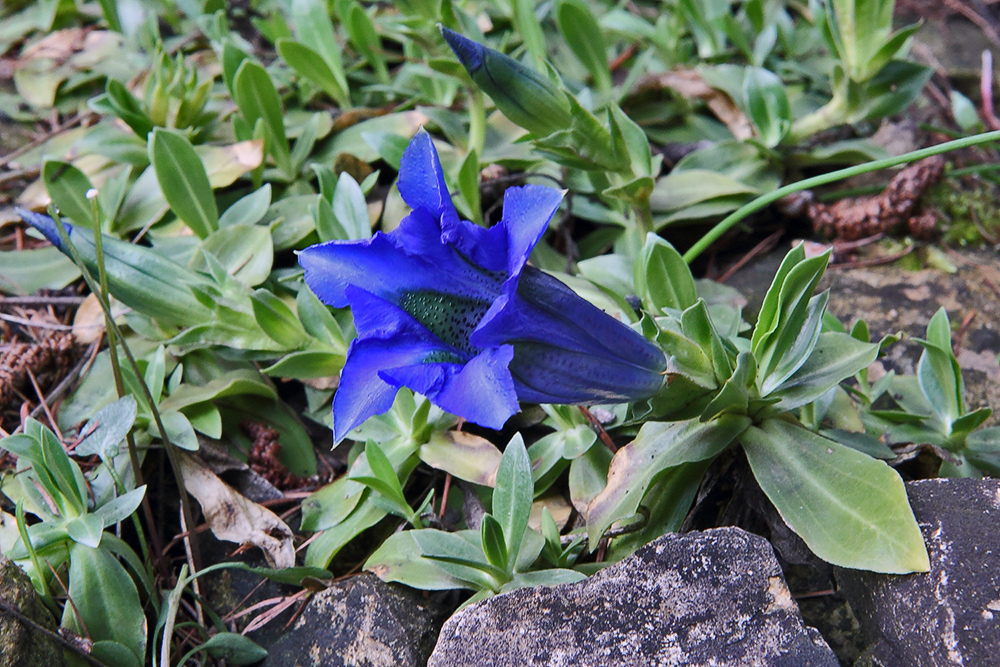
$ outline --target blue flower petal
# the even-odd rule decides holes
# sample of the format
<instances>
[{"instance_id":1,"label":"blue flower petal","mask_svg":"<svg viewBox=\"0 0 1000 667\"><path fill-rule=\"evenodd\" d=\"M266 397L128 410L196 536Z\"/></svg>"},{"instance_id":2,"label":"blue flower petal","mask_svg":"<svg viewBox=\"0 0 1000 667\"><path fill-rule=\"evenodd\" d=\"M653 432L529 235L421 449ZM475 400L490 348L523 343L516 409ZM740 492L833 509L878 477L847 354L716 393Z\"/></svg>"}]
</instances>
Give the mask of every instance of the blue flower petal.
<instances>
[{"instance_id":1,"label":"blue flower petal","mask_svg":"<svg viewBox=\"0 0 1000 667\"><path fill-rule=\"evenodd\" d=\"M392 341L374 339L357 339L349 346L347 361L341 373L340 383L333 400L333 427L335 444L341 442L348 433L372 416L385 413L391 406L400 385L387 382L378 375L382 368L417 363L434 352L433 348L419 341L409 340Z\"/></svg>"},{"instance_id":2,"label":"blue flower petal","mask_svg":"<svg viewBox=\"0 0 1000 667\"><path fill-rule=\"evenodd\" d=\"M309 247L298 254L299 263L305 270L305 282L323 302L335 307L347 307L346 288L351 285L364 285L367 290L375 294L387 296L414 286L420 287L431 278L422 260L403 251L386 234L378 233L369 239L353 242L333 241ZM392 271L386 267L395 267Z\"/></svg>"},{"instance_id":3,"label":"blue flower petal","mask_svg":"<svg viewBox=\"0 0 1000 667\"><path fill-rule=\"evenodd\" d=\"M546 231L550 220L563 199L563 192L552 188L535 185L527 185L508 189L504 192L503 215L499 226L503 227L507 235L507 273L511 276L517 276L524 266L531 252Z\"/></svg>"},{"instance_id":4,"label":"blue flower petal","mask_svg":"<svg viewBox=\"0 0 1000 667\"><path fill-rule=\"evenodd\" d=\"M450 413L463 417L473 423L489 428L500 429L508 418L520 410L513 380L507 367L515 354L511 345L485 350L464 365L449 363L416 364L383 370L379 375L389 382L408 387L428 397L432 402Z\"/></svg>"},{"instance_id":5,"label":"blue flower petal","mask_svg":"<svg viewBox=\"0 0 1000 667\"><path fill-rule=\"evenodd\" d=\"M348 286L357 285L385 299L395 301L404 293L419 290L434 290L459 294L463 296L492 300L499 294L503 277L476 266L449 246L442 244L440 228L433 216L421 208L407 216L396 230L389 234L379 232L369 239L358 241L332 241L310 247L298 253L299 264L305 269L305 282L323 302L335 307L346 307L349 303L345 292Z\"/></svg>"},{"instance_id":6,"label":"blue flower petal","mask_svg":"<svg viewBox=\"0 0 1000 667\"><path fill-rule=\"evenodd\" d=\"M402 156L397 187L404 201L413 209L423 209L439 218L449 222L457 221L458 217L446 185L439 159L430 135L421 128L412 139Z\"/></svg>"}]
</instances>

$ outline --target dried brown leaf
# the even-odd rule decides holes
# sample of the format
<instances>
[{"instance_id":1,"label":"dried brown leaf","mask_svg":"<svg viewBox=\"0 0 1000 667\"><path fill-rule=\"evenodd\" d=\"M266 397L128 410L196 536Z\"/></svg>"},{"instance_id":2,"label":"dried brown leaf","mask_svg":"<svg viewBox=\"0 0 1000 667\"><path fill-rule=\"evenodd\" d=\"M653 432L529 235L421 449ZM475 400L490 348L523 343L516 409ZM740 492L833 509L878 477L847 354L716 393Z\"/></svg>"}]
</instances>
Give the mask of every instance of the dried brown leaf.
<instances>
[{"instance_id":1,"label":"dried brown leaf","mask_svg":"<svg viewBox=\"0 0 1000 667\"><path fill-rule=\"evenodd\" d=\"M187 491L196 498L201 506L210 529L218 539L243 544L252 544L262 549L270 566L277 568L286 568L295 566L295 552L290 528L276 515L266 508L245 498L221 480L198 457L178 451L182 474Z\"/></svg>"}]
</instances>

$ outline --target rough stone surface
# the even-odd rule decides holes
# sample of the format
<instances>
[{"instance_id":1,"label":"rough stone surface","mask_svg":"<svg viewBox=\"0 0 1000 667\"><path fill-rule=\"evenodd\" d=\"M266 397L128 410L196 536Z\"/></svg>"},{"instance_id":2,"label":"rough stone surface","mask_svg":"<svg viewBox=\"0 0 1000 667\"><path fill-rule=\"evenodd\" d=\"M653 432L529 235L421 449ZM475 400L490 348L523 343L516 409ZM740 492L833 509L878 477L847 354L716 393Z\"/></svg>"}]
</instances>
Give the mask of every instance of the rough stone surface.
<instances>
[{"instance_id":1,"label":"rough stone surface","mask_svg":"<svg viewBox=\"0 0 1000 667\"><path fill-rule=\"evenodd\" d=\"M351 578L315 595L291 631L269 648L269 654L262 667L413 667L425 665L434 644L442 619L452 608L443 610L431 600L427 600L419 593L398 585L384 583L374 575L367 573Z\"/></svg>"},{"instance_id":2,"label":"rough stone surface","mask_svg":"<svg viewBox=\"0 0 1000 667\"><path fill-rule=\"evenodd\" d=\"M64 664L61 647L37 631L27 627L19 620L0 609L0 667L60 667ZM0 556L0 602L15 609L28 618L54 632L56 627L52 618L36 595L27 575L10 559Z\"/></svg>"},{"instance_id":3,"label":"rough stone surface","mask_svg":"<svg viewBox=\"0 0 1000 667\"><path fill-rule=\"evenodd\" d=\"M698 533L665 536L583 582L559 586L522 589L491 598L461 610L446 622L427 667L516 667L542 666L605 667L652 665L663 666L838 666L838 660L816 631L804 625L783 578L772 550L764 539L737 528L721 528Z\"/></svg>"},{"instance_id":4,"label":"rough stone surface","mask_svg":"<svg viewBox=\"0 0 1000 667\"><path fill-rule=\"evenodd\" d=\"M857 664L890 667L984 666L1000 664L1000 480L950 479L932 479L907 483L907 493L930 554L931 570L925 574L898 576L843 569L837 569L837 578L867 636L875 642Z\"/></svg>"},{"instance_id":5,"label":"rough stone surface","mask_svg":"<svg viewBox=\"0 0 1000 667\"><path fill-rule=\"evenodd\" d=\"M891 265L849 270L830 269L824 281L832 290L828 310L848 325L861 318L867 322L873 339L899 331L910 337L924 337L928 320L941 307L945 308L953 325L957 327L966 317L975 314L961 338L957 357L966 385L966 399L971 409L986 405L1000 406L1000 258L997 253L987 250L948 251L948 257L959 270L952 275L936 270L907 271ZM904 340L890 347L887 356L879 361L886 370L895 369L897 373L914 374L921 350L918 344ZM1000 424L999 412L993 415L990 424Z\"/></svg>"}]
</instances>

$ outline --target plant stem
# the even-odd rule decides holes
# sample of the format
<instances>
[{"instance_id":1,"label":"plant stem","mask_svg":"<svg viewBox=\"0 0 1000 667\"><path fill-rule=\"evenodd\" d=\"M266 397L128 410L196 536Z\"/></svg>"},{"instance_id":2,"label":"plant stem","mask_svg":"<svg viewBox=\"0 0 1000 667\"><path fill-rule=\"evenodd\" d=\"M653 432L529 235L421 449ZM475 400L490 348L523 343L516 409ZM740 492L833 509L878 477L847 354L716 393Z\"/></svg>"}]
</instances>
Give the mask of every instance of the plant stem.
<instances>
[{"instance_id":1,"label":"plant stem","mask_svg":"<svg viewBox=\"0 0 1000 667\"><path fill-rule=\"evenodd\" d=\"M696 258L724 233L751 214L763 209L778 199L795 192L824 185L858 175L904 164L947 152L1000 140L1000 131L993 131L940 144L908 153L847 168L803 180L783 187L760 196L744 205L717 224L687 251L683 256L684 260L689 263Z\"/></svg>"},{"instance_id":2,"label":"plant stem","mask_svg":"<svg viewBox=\"0 0 1000 667\"><path fill-rule=\"evenodd\" d=\"M118 397L123 398L125 392L117 349L117 333L112 327L112 316L103 249L103 223L96 196L90 198L95 244L95 251L99 277L100 293L96 296L102 304L107 304L108 308L104 313L110 360ZM162 562L162 552L155 530L155 523L148 497L144 494L142 500L143 512L149 526L150 536L157 548L157 564L161 566L162 573L167 574L167 569ZM143 485L143 477L133 434L130 430L126 435L127 450L137 486ZM140 543L140 547L148 567L152 562L147 542L138 517L133 513L131 517ZM126 489L116 470L113 459L106 463L121 493L125 493Z\"/></svg>"},{"instance_id":3,"label":"plant stem","mask_svg":"<svg viewBox=\"0 0 1000 667\"><path fill-rule=\"evenodd\" d=\"M104 312L109 335L113 334L123 341L122 348L138 382L156 425L172 468L179 491L181 507L187 525L195 526L190 507L190 503L180 471L180 464L161 419L158 408L129 347L125 345L120 329L113 319L109 303L99 296L98 302ZM70 237L61 219L50 205L50 213L61 241L79 269L84 280L91 292L101 295L100 286L96 284L91 274ZM191 532L192 549L195 569L200 569L200 555L195 542L196 533ZM95 248L99 248L96 239L101 233L99 229L95 229ZM98 257L102 256L101 249L97 249Z\"/></svg>"}]
</instances>

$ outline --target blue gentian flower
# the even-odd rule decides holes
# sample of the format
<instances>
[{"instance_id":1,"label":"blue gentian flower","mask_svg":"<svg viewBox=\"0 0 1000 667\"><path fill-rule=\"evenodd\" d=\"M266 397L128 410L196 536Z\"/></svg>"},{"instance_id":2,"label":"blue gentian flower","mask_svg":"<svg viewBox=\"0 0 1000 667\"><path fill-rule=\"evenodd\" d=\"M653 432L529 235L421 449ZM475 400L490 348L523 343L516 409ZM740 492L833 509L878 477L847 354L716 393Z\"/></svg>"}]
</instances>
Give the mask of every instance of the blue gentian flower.
<instances>
[{"instance_id":1,"label":"blue gentian flower","mask_svg":"<svg viewBox=\"0 0 1000 667\"><path fill-rule=\"evenodd\" d=\"M402 156L398 186L402 198L413 210L394 231L359 241L333 241L311 247L298 254L308 286L328 305L352 308L358 337L350 346L333 405L335 442L340 442L346 434L372 416L389 410L399 387L410 387L443 409L482 426L498 429L519 409L518 402L581 404L625 402L653 396L662 386L666 362L662 351L630 328L581 298L557 279L525 264L562 200L562 191L532 184L505 191L502 220L489 230L460 219L449 195L430 135L420 130Z\"/></svg>"}]
</instances>

